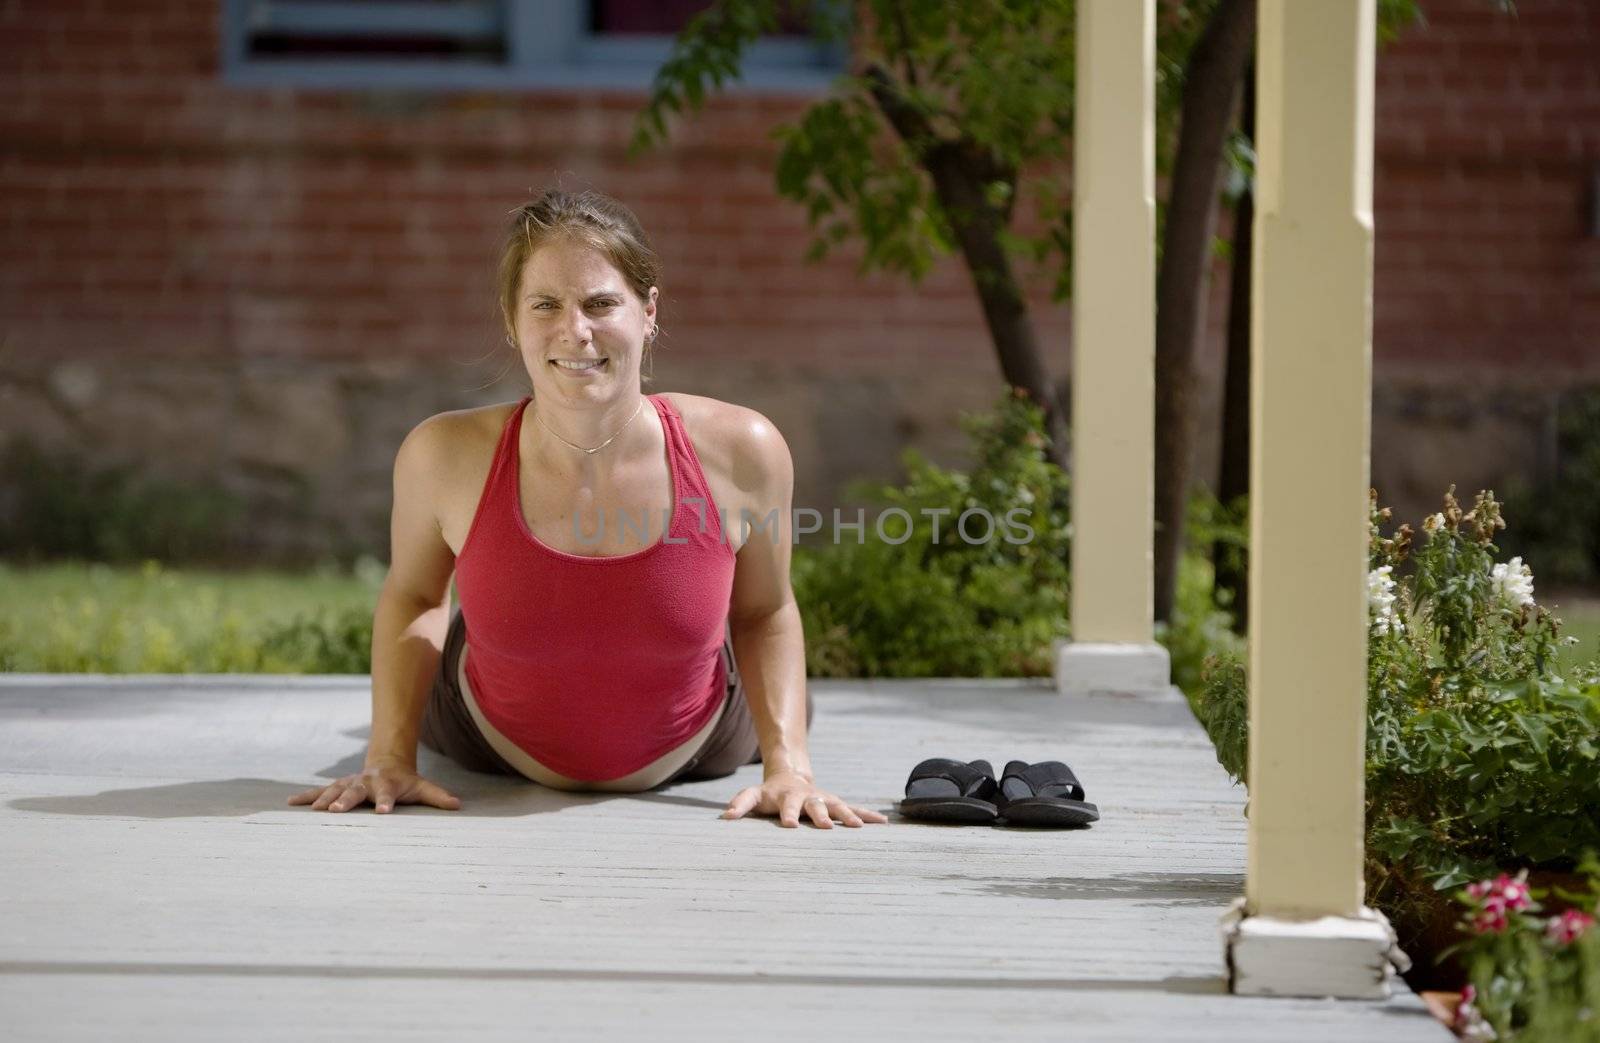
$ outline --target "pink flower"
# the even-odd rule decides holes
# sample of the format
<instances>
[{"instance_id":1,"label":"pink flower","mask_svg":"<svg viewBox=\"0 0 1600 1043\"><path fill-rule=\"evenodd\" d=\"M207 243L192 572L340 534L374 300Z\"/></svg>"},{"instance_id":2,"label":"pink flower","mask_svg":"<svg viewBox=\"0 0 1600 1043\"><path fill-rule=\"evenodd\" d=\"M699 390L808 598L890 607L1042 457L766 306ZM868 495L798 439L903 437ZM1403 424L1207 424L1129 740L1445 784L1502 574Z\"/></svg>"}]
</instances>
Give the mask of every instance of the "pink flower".
<instances>
[{"instance_id":1,"label":"pink flower","mask_svg":"<svg viewBox=\"0 0 1600 1043\"><path fill-rule=\"evenodd\" d=\"M1468 886L1467 892L1470 897L1483 902L1485 909L1519 911L1531 907L1531 896L1526 881L1526 870L1515 878L1503 873L1492 881L1479 881Z\"/></svg>"},{"instance_id":2,"label":"pink flower","mask_svg":"<svg viewBox=\"0 0 1600 1043\"><path fill-rule=\"evenodd\" d=\"M1558 916L1550 918L1547 924L1547 936L1552 942L1562 945L1569 944L1584 934L1595 922L1594 917L1581 911L1569 909Z\"/></svg>"},{"instance_id":3,"label":"pink flower","mask_svg":"<svg viewBox=\"0 0 1600 1043\"><path fill-rule=\"evenodd\" d=\"M1471 923L1472 929L1478 934L1497 933L1504 930L1507 925L1507 920L1503 909L1488 907L1473 916Z\"/></svg>"}]
</instances>

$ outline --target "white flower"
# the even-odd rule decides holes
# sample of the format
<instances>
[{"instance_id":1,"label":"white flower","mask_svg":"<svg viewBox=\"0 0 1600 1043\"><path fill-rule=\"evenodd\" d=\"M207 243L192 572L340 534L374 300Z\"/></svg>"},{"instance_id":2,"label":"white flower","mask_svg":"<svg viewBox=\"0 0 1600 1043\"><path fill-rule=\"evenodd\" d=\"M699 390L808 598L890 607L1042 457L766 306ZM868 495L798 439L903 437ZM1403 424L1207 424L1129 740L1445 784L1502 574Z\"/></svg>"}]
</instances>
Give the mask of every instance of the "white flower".
<instances>
[{"instance_id":1,"label":"white flower","mask_svg":"<svg viewBox=\"0 0 1600 1043\"><path fill-rule=\"evenodd\" d=\"M1534 603L1533 592L1534 588L1531 570L1518 555L1508 562L1494 565L1491 571L1491 580L1499 600L1505 607L1514 610Z\"/></svg>"},{"instance_id":2,"label":"white flower","mask_svg":"<svg viewBox=\"0 0 1600 1043\"><path fill-rule=\"evenodd\" d=\"M1423 522L1423 528L1425 532L1432 533L1441 530L1445 525L1446 519L1442 513L1436 513L1427 517Z\"/></svg>"},{"instance_id":3,"label":"white flower","mask_svg":"<svg viewBox=\"0 0 1600 1043\"><path fill-rule=\"evenodd\" d=\"M1390 577L1394 566L1382 565L1368 572L1368 603L1373 625L1382 634L1401 632L1404 628L1395 611L1395 581Z\"/></svg>"}]
</instances>

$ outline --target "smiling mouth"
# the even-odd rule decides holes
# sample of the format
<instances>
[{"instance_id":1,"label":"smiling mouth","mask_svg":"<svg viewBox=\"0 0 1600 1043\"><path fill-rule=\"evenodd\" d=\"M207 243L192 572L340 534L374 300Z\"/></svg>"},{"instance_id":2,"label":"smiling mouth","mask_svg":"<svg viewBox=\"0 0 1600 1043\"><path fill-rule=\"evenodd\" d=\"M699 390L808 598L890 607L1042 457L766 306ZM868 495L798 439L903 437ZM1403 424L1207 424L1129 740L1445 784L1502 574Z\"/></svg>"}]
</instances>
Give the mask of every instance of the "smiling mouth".
<instances>
[{"instance_id":1,"label":"smiling mouth","mask_svg":"<svg viewBox=\"0 0 1600 1043\"><path fill-rule=\"evenodd\" d=\"M608 358L580 360L551 360L551 364L561 369L571 372L591 372L604 370L609 362Z\"/></svg>"}]
</instances>

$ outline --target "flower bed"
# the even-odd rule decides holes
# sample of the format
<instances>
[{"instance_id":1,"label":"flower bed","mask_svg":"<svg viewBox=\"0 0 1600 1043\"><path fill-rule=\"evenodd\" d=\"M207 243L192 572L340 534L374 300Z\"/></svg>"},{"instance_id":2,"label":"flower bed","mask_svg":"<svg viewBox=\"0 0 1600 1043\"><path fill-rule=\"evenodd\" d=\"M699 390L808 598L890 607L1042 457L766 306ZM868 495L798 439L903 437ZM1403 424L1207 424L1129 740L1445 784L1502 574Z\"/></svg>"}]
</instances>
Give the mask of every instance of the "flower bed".
<instances>
[{"instance_id":1,"label":"flower bed","mask_svg":"<svg viewBox=\"0 0 1600 1043\"><path fill-rule=\"evenodd\" d=\"M1455 948L1467 968L1468 982L1446 1007L1451 1025L1464 1040L1516 1040L1520 1043L1573 1043L1600 1038L1600 931L1595 931L1595 907L1600 894L1600 867L1590 855L1585 864L1586 890L1577 893L1553 889L1549 910L1539 900L1544 894L1529 884L1527 872L1475 882L1457 896L1464 909L1459 927L1466 940Z\"/></svg>"},{"instance_id":2,"label":"flower bed","mask_svg":"<svg viewBox=\"0 0 1600 1043\"><path fill-rule=\"evenodd\" d=\"M1600 662L1561 674L1560 623L1534 599L1533 576L1522 560L1498 561L1493 539L1506 526L1492 493L1483 492L1468 512L1448 493L1443 509L1420 524L1387 531L1390 513L1373 502L1370 539L1368 682L1366 746L1367 901L1390 917L1415 964L1407 979L1417 988L1460 988L1470 971L1462 951L1450 951L1458 937L1452 892L1470 881L1525 869L1535 883L1571 876L1584 849L1600 849ZM1195 711L1216 745L1219 760L1234 777L1246 782L1247 701L1244 667L1234 655L1211 658Z\"/></svg>"}]
</instances>

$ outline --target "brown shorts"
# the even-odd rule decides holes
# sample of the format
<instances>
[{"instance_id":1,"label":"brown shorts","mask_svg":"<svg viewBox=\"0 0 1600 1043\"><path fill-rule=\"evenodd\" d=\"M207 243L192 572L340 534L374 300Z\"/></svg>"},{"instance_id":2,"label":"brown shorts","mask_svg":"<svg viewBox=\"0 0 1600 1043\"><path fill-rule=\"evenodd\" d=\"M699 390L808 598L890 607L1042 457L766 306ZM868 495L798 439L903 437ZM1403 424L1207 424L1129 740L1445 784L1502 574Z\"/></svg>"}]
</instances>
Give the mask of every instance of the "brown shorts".
<instances>
[{"instance_id":1,"label":"brown shorts","mask_svg":"<svg viewBox=\"0 0 1600 1043\"><path fill-rule=\"evenodd\" d=\"M421 744L473 771L521 776L520 772L496 752L481 733L466 706L457 681L459 662L466 635L465 620L458 606L452 617L440 661L424 714L419 740ZM717 778L729 775L742 766L761 761L758 740L732 650L731 637L726 631L722 652L727 668L726 702L720 718L695 755L662 785L679 781ZM809 688L806 695L807 727L809 731L814 709Z\"/></svg>"}]
</instances>

